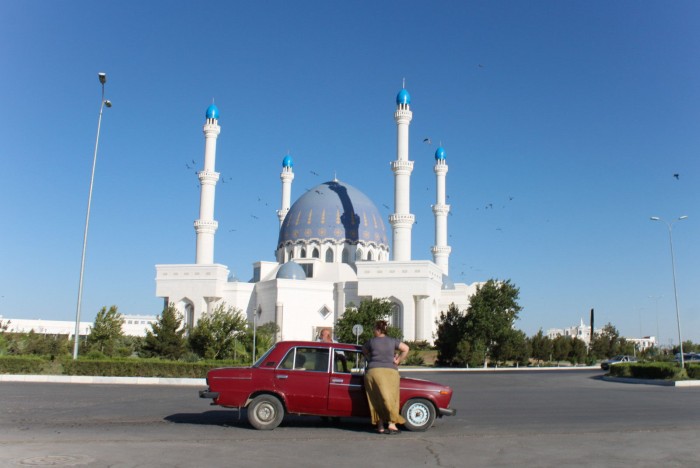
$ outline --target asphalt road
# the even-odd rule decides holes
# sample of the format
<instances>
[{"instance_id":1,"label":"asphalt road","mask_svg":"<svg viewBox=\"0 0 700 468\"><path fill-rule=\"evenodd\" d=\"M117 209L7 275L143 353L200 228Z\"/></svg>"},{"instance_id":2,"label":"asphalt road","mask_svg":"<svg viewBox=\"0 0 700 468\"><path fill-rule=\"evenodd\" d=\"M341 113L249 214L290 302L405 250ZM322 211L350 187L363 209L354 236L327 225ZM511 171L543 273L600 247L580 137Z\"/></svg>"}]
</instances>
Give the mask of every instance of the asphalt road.
<instances>
[{"instance_id":1,"label":"asphalt road","mask_svg":"<svg viewBox=\"0 0 700 468\"><path fill-rule=\"evenodd\" d=\"M684 388L604 382L598 370L558 372L422 373L415 376L451 385L455 390L452 406L459 410L456 417L437 419L435 426L425 433L403 432L395 436L373 434L367 420L349 419L325 426L317 417L288 417L275 431L255 431L234 411L215 407L197 397L197 389L191 387L17 383L0 383L0 466L194 467L221 466L389 467L440 466L446 467L553 466L647 467L700 466L700 388Z\"/></svg>"}]
</instances>

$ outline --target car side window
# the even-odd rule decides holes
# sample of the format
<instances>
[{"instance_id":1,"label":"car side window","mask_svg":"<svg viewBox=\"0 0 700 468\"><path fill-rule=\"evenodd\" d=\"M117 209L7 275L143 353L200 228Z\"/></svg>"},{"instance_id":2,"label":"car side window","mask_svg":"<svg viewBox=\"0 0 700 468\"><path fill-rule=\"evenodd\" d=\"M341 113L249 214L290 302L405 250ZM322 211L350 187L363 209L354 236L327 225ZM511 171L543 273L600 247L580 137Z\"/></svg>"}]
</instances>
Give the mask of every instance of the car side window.
<instances>
[{"instance_id":1,"label":"car side window","mask_svg":"<svg viewBox=\"0 0 700 468\"><path fill-rule=\"evenodd\" d=\"M287 370L300 370L320 372L328 372L329 349L325 348L314 348L298 347L290 350L280 364L279 368Z\"/></svg>"},{"instance_id":2,"label":"car side window","mask_svg":"<svg viewBox=\"0 0 700 468\"><path fill-rule=\"evenodd\" d=\"M338 350L334 350L333 365L333 371L336 373L358 373L365 369L365 357L362 352L358 351Z\"/></svg>"}]
</instances>

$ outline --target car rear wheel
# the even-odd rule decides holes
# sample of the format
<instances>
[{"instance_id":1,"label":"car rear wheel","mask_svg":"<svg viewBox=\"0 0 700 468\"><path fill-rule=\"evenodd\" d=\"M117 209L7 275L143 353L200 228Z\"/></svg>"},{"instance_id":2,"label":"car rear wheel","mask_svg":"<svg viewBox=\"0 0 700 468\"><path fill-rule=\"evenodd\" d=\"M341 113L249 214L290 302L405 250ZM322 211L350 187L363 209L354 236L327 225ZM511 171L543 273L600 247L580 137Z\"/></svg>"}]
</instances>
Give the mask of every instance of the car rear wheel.
<instances>
[{"instance_id":1,"label":"car rear wheel","mask_svg":"<svg viewBox=\"0 0 700 468\"><path fill-rule=\"evenodd\" d=\"M247 414L249 423L255 428L259 430L271 430L277 427L282 422L285 413L284 408L280 400L274 396L265 394L254 398L249 405Z\"/></svg>"},{"instance_id":2,"label":"car rear wheel","mask_svg":"<svg viewBox=\"0 0 700 468\"><path fill-rule=\"evenodd\" d=\"M431 427L436 417L436 412L434 406L430 401L423 399L410 399L403 407L401 413L406 421L404 426L411 431L421 432L426 430Z\"/></svg>"}]
</instances>

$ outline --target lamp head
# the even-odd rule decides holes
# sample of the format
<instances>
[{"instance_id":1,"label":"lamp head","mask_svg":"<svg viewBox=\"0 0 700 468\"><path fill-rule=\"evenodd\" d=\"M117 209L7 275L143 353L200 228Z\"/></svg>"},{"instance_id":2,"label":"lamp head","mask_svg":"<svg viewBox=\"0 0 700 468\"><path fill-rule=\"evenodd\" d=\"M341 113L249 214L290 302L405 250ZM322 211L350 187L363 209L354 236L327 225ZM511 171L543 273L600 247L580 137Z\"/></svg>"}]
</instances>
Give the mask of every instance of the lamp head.
<instances>
[{"instance_id":1,"label":"lamp head","mask_svg":"<svg viewBox=\"0 0 700 468\"><path fill-rule=\"evenodd\" d=\"M106 107L111 108L112 106L112 104L110 100L106 100L105 99L104 104Z\"/></svg>"},{"instance_id":2,"label":"lamp head","mask_svg":"<svg viewBox=\"0 0 700 468\"><path fill-rule=\"evenodd\" d=\"M104 85L106 82L106 75L104 72L100 72L99 71L98 76L100 83Z\"/></svg>"}]
</instances>

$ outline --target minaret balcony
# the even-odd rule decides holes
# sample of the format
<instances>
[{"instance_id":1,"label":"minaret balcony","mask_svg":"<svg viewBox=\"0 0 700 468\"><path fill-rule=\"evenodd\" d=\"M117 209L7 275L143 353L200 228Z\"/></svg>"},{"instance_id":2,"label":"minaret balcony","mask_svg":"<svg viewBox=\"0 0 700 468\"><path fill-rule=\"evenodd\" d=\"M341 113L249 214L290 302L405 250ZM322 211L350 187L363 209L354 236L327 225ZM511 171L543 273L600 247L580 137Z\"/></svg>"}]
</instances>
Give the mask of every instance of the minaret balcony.
<instances>
[{"instance_id":1,"label":"minaret balcony","mask_svg":"<svg viewBox=\"0 0 700 468\"><path fill-rule=\"evenodd\" d=\"M389 221L392 226L404 227L408 226L408 227L412 226L415 222L415 215L411 214L394 213L389 216Z\"/></svg>"},{"instance_id":2,"label":"minaret balcony","mask_svg":"<svg viewBox=\"0 0 700 468\"><path fill-rule=\"evenodd\" d=\"M397 124L409 124L412 119L412 112L406 108L407 109L398 108L400 109L397 109L394 115L395 120Z\"/></svg>"},{"instance_id":3,"label":"minaret balcony","mask_svg":"<svg viewBox=\"0 0 700 468\"><path fill-rule=\"evenodd\" d=\"M206 124L203 127L203 133L205 134L205 138L208 137L217 137L220 133L221 129L219 125L217 124L215 119L208 119Z\"/></svg>"},{"instance_id":4,"label":"minaret balcony","mask_svg":"<svg viewBox=\"0 0 700 468\"><path fill-rule=\"evenodd\" d=\"M437 257L445 256L449 255L451 251L451 247L449 246L436 246L438 245L431 247L431 253Z\"/></svg>"},{"instance_id":5,"label":"minaret balcony","mask_svg":"<svg viewBox=\"0 0 700 468\"><path fill-rule=\"evenodd\" d=\"M391 168L394 173L399 174L410 174L413 169L414 161L402 160L396 160L391 162Z\"/></svg>"},{"instance_id":6,"label":"minaret balcony","mask_svg":"<svg viewBox=\"0 0 700 468\"><path fill-rule=\"evenodd\" d=\"M218 228L218 222L214 220L197 220L194 222L194 226L196 233L214 233Z\"/></svg>"},{"instance_id":7,"label":"minaret balcony","mask_svg":"<svg viewBox=\"0 0 700 468\"><path fill-rule=\"evenodd\" d=\"M445 175L448 171L448 165L443 161L437 161L434 167L434 172L438 175Z\"/></svg>"},{"instance_id":8,"label":"minaret balcony","mask_svg":"<svg viewBox=\"0 0 700 468\"><path fill-rule=\"evenodd\" d=\"M212 183L216 183L219 179L220 175L218 172L204 170L197 173L201 184Z\"/></svg>"},{"instance_id":9,"label":"minaret balcony","mask_svg":"<svg viewBox=\"0 0 700 468\"><path fill-rule=\"evenodd\" d=\"M441 215L445 216L449 213L450 209L450 205L444 204L434 204L436 205L432 205L432 210L435 215Z\"/></svg>"}]
</instances>

